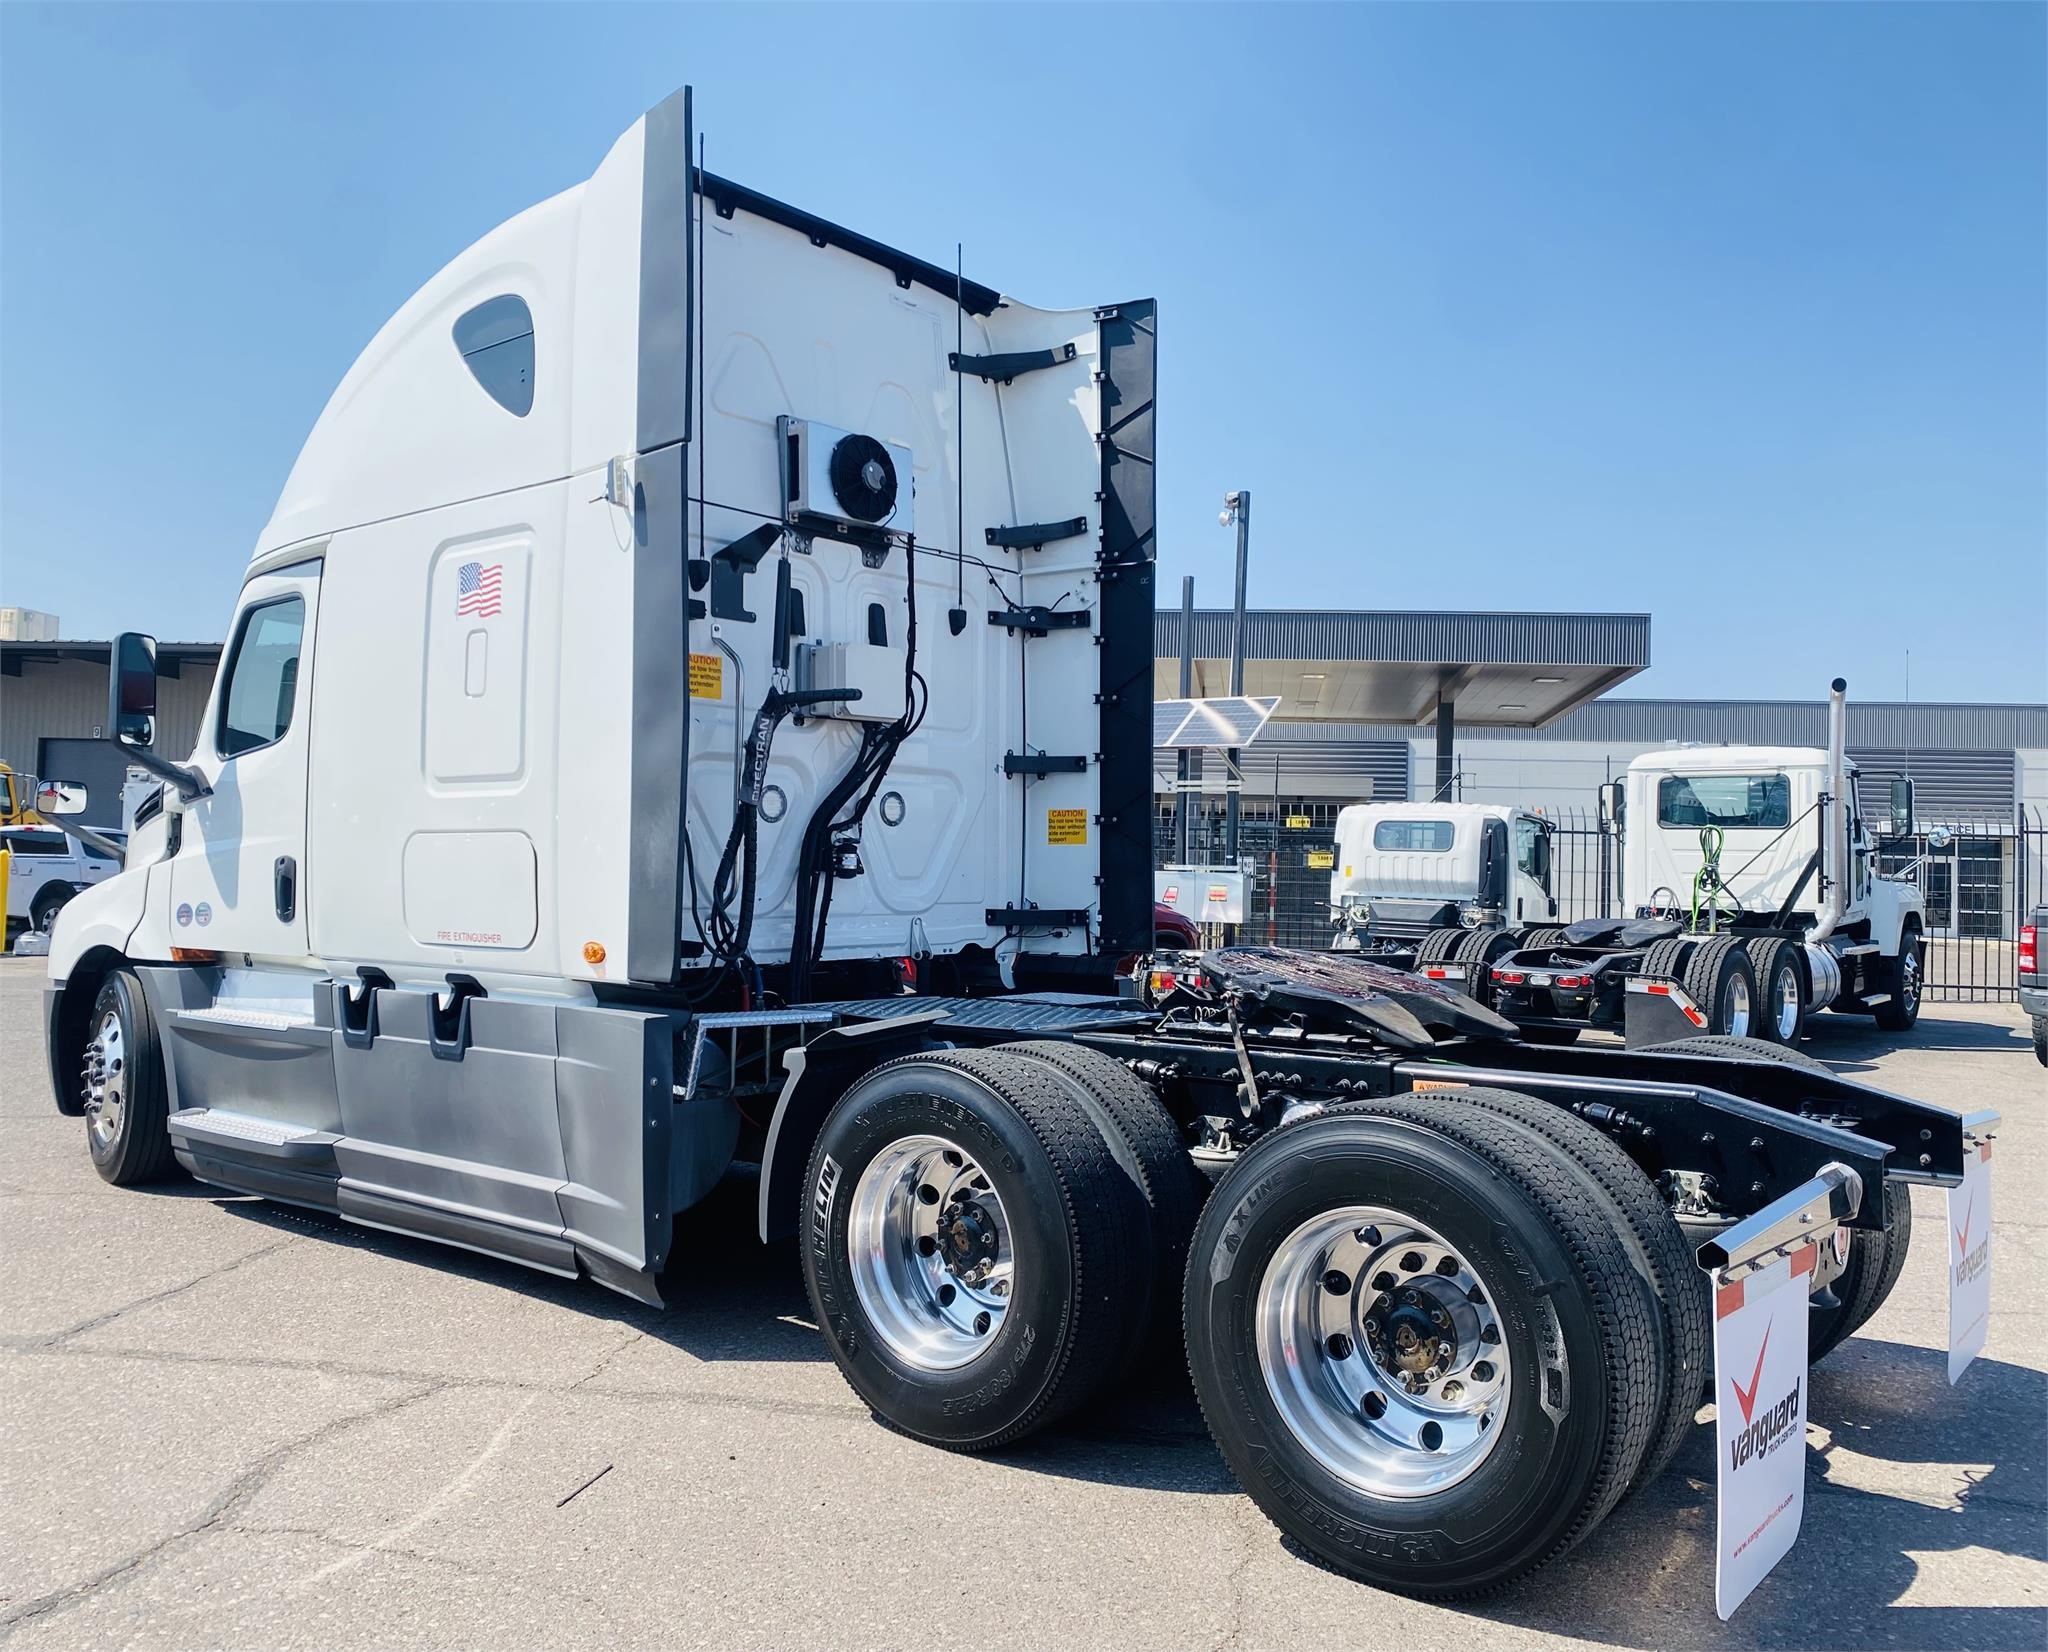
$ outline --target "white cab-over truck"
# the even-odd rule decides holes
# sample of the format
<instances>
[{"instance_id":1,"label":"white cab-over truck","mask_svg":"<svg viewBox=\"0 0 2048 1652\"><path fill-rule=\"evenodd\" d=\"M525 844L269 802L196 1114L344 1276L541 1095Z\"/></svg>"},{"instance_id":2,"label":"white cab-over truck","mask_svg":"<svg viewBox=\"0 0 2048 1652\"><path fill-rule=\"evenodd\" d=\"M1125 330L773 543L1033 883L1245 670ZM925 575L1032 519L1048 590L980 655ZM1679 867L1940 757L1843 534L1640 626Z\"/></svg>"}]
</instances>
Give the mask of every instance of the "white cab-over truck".
<instances>
[{"instance_id":1,"label":"white cab-over truck","mask_svg":"<svg viewBox=\"0 0 2048 1652\"><path fill-rule=\"evenodd\" d=\"M1425 941L1433 957L1461 935L1521 929L1553 920L1559 908L1552 888L1554 828L1542 815L1510 806L1445 801L1350 805L1338 812L1330 895L1336 950L1363 951L1398 968L1414 968Z\"/></svg>"},{"instance_id":2,"label":"white cab-over truck","mask_svg":"<svg viewBox=\"0 0 2048 1652\"><path fill-rule=\"evenodd\" d=\"M852 1387L890 1425L947 1450L996 1449L1088 1404L1137 1360L1187 1360L1220 1448L1260 1507L1314 1554L1377 1585L1436 1595L1496 1589L1573 1546L1684 1442L1707 1374L1709 1281L1801 1250L1816 1354L1874 1312L1905 1253L1909 1179L1955 1186L1988 1122L1713 1042L1670 1052L1535 1050L1472 999L1362 960L1229 948L1158 1010L1108 992L1118 960L1150 944L1154 308L1150 301L1044 312L693 167L687 95L638 121L586 182L507 222L432 277L369 344L320 417L255 548L197 748L178 762L150 750L156 679L147 637L121 637L110 675L109 728L165 785L117 876L74 896L54 925L46 1004L52 1085L103 1177L123 1185L175 1172L679 1305L719 1254L675 1249L673 1219L728 1174L756 1177L760 1238L795 1241L820 1334Z\"/></svg>"}]
</instances>

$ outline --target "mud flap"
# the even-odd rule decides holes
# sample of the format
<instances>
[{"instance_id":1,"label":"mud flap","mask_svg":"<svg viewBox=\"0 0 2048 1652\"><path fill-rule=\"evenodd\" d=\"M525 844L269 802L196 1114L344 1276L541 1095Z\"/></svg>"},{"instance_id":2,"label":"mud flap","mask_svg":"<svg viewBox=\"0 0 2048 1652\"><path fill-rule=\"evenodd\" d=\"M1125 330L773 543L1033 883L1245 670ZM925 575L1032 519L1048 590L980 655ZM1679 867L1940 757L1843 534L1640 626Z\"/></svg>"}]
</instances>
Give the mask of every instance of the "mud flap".
<instances>
[{"instance_id":1,"label":"mud flap","mask_svg":"<svg viewBox=\"0 0 2048 1652\"><path fill-rule=\"evenodd\" d=\"M1653 1047L1710 1032L1709 1019L1676 982L1633 976L1624 983L1624 1033L1628 1049Z\"/></svg>"},{"instance_id":2,"label":"mud flap","mask_svg":"<svg viewBox=\"0 0 2048 1652\"><path fill-rule=\"evenodd\" d=\"M1987 1338L1991 1288L1991 1259L1992 1207L1990 1169L1993 1131L1972 1127L1974 1121L1966 1121L1966 1149L1962 1182L1946 1191L1949 1294L1948 1380L1953 1385L1981 1351Z\"/></svg>"},{"instance_id":3,"label":"mud flap","mask_svg":"<svg viewBox=\"0 0 2048 1652\"><path fill-rule=\"evenodd\" d=\"M1717 1478L1716 1611L1727 1620L1796 1542L1803 1516L1810 1292L1817 1272L1821 1247L1862 1205L1864 1180L1846 1166L1828 1165L1814 1178L1703 1244L1697 1255L1713 1289Z\"/></svg>"}]
</instances>

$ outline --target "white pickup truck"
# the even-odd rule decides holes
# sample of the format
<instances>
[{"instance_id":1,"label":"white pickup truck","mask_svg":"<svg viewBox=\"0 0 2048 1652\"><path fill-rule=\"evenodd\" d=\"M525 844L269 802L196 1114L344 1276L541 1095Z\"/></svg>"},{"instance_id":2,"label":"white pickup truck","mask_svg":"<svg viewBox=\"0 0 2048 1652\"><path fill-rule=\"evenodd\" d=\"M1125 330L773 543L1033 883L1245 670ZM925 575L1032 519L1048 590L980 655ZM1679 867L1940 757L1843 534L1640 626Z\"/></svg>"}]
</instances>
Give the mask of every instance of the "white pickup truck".
<instances>
[{"instance_id":1,"label":"white pickup truck","mask_svg":"<svg viewBox=\"0 0 2048 1652\"><path fill-rule=\"evenodd\" d=\"M76 893L120 871L120 861L100 855L58 829L43 827L13 827L0 830L0 845L11 853L6 898L6 922L10 933L20 925L48 932L62 906Z\"/></svg>"}]
</instances>

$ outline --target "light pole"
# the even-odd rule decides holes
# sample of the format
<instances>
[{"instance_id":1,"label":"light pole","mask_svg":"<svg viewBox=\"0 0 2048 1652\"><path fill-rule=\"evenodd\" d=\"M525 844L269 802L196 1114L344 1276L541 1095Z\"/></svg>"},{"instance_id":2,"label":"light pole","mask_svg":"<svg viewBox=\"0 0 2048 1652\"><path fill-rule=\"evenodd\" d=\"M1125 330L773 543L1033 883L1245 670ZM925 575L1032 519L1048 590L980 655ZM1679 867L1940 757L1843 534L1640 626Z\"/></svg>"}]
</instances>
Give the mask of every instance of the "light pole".
<instances>
[{"instance_id":1,"label":"light pole","mask_svg":"<svg viewBox=\"0 0 2048 1652\"><path fill-rule=\"evenodd\" d=\"M1251 511L1250 490L1234 490L1226 493L1219 521L1222 526L1236 525L1237 535L1229 694L1236 698L1244 694L1244 665L1249 522ZM1226 859L1234 871L1239 865L1240 779L1240 750L1233 748L1226 752Z\"/></svg>"}]
</instances>

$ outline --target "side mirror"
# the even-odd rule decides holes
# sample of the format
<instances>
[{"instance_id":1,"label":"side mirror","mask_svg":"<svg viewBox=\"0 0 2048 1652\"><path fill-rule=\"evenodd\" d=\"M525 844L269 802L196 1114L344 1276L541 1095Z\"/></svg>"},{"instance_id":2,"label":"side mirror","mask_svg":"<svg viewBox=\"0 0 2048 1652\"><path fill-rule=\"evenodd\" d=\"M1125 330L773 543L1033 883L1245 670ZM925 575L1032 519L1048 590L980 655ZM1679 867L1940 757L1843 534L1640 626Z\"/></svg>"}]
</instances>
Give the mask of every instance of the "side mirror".
<instances>
[{"instance_id":1,"label":"side mirror","mask_svg":"<svg viewBox=\"0 0 2048 1652\"><path fill-rule=\"evenodd\" d=\"M34 809L39 815L60 816L76 815L84 812L88 801L88 790L85 786L69 783L45 781L39 783L35 796Z\"/></svg>"},{"instance_id":2,"label":"side mirror","mask_svg":"<svg viewBox=\"0 0 2048 1652\"><path fill-rule=\"evenodd\" d=\"M1605 819L1618 830L1622 827L1625 812L1626 786L1624 781L1609 781L1599 788L1601 811Z\"/></svg>"},{"instance_id":3,"label":"side mirror","mask_svg":"<svg viewBox=\"0 0 2048 1652\"><path fill-rule=\"evenodd\" d=\"M1892 836L1910 835L1913 829L1914 815L1914 785L1910 779L1896 779L1890 782L1889 798L1890 830Z\"/></svg>"},{"instance_id":4,"label":"side mirror","mask_svg":"<svg viewBox=\"0 0 2048 1652\"><path fill-rule=\"evenodd\" d=\"M149 746L153 744L154 718L157 708L156 640L144 634L123 632L114 639L110 660L107 734L121 745Z\"/></svg>"}]
</instances>

